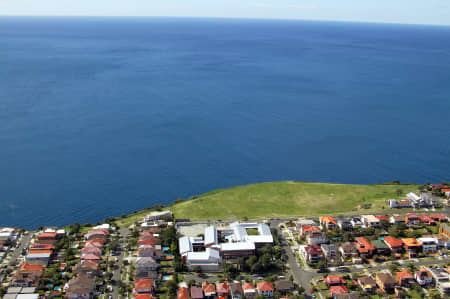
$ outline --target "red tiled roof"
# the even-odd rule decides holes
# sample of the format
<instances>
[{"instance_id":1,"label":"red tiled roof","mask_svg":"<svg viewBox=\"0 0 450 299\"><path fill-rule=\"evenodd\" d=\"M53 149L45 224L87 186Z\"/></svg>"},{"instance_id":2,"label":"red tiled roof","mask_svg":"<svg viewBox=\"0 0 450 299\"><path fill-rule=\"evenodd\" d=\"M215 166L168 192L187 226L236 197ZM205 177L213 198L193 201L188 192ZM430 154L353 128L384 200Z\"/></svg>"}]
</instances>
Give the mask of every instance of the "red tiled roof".
<instances>
[{"instance_id":1,"label":"red tiled roof","mask_svg":"<svg viewBox=\"0 0 450 299\"><path fill-rule=\"evenodd\" d=\"M189 292L187 288L186 287L182 287L178 290L177 295L177 299L189 299Z\"/></svg>"},{"instance_id":2,"label":"red tiled roof","mask_svg":"<svg viewBox=\"0 0 450 299\"><path fill-rule=\"evenodd\" d=\"M53 252L53 250L43 250L40 249L36 250L31 250L27 253L30 254L52 254Z\"/></svg>"},{"instance_id":3,"label":"red tiled roof","mask_svg":"<svg viewBox=\"0 0 450 299\"><path fill-rule=\"evenodd\" d=\"M161 242L160 241L160 240L155 238L153 239L140 239L138 242L139 245L154 245Z\"/></svg>"},{"instance_id":4,"label":"red tiled roof","mask_svg":"<svg viewBox=\"0 0 450 299\"><path fill-rule=\"evenodd\" d=\"M336 221L333 216L321 216L320 218L320 222L329 223L337 224L336 223Z\"/></svg>"},{"instance_id":5,"label":"red tiled roof","mask_svg":"<svg viewBox=\"0 0 450 299\"><path fill-rule=\"evenodd\" d=\"M263 281L258 283L257 286L258 291L263 292L273 291L274 289L273 284L270 282Z\"/></svg>"},{"instance_id":6,"label":"red tiled roof","mask_svg":"<svg viewBox=\"0 0 450 299\"><path fill-rule=\"evenodd\" d=\"M137 294L135 295L135 299L155 299L155 297L154 297L150 294L146 293L148 294Z\"/></svg>"},{"instance_id":7,"label":"red tiled roof","mask_svg":"<svg viewBox=\"0 0 450 299\"><path fill-rule=\"evenodd\" d=\"M388 237L384 237L384 242L390 246L391 247L399 247L403 246L403 241L390 236L386 236Z\"/></svg>"},{"instance_id":8,"label":"red tiled roof","mask_svg":"<svg viewBox=\"0 0 450 299\"><path fill-rule=\"evenodd\" d=\"M331 287L330 288L330 292L331 296L334 296L343 294L347 294L348 292L346 286L333 286Z\"/></svg>"},{"instance_id":9,"label":"red tiled roof","mask_svg":"<svg viewBox=\"0 0 450 299\"><path fill-rule=\"evenodd\" d=\"M134 282L135 284L135 290L153 290L153 288L154 284L153 279L142 279Z\"/></svg>"},{"instance_id":10,"label":"red tiled roof","mask_svg":"<svg viewBox=\"0 0 450 299\"><path fill-rule=\"evenodd\" d=\"M229 291L229 285L225 283L218 283L216 287L217 294L218 293L228 293Z\"/></svg>"},{"instance_id":11,"label":"red tiled roof","mask_svg":"<svg viewBox=\"0 0 450 299\"><path fill-rule=\"evenodd\" d=\"M244 291L245 290L250 290L255 289L255 287L253 283L244 283L242 287Z\"/></svg>"},{"instance_id":12,"label":"red tiled roof","mask_svg":"<svg viewBox=\"0 0 450 299\"><path fill-rule=\"evenodd\" d=\"M56 232L43 232L38 235L38 239L45 238L54 238L52 239L56 238L57 235Z\"/></svg>"},{"instance_id":13,"label":"red tiled roof","mask_svg":"<svg viewBox=\"0 0 450 299\"><path fill-rule=\"evenodd\" d=\"M384 215L378 215L380 216L375 216L377 219L382 220L389 221L389 217L388 217Z\"/></svg>"},{"instance_id":14,"label":"red tiled roof","mask_svg":"<svg viewBox=\"0 0 450 299\"><path fill-rule=\"evenodd\" d=\"M215 293L215 285L213 284L208 284L207 282L203 282L202 284L202 288L205 294L208 293Z\"/></svg>"},{"instance_id":15,"label":"red tiled roof","mask_svg":"<svg viewBox=\"0 0 450 299\"><path fill-rule=\"evenodd\" d=\"M345 279L343 277L335 275L331 275L327 277L325 281L328 284L335 284L339 283L341 284L345 284Z\"/></svg>"},{"instance_id":16,"label":"red tiled roof","mask_svg":"<svg viewBox=\"0 0 450 299\"><path fill-rule=\"evenodd\" d=\"M358 250L361 250L362 248L362 251L375 250L375 249L374 245L365 238L363 237L358 237L356 239L358 246Z\"/></svg>"},{"instance_id":17,"label":"red tiled roof","mask_svg":"<svg viewBox=\"0 0 450 299\"><path fill-rule=\"evenodd\" d=\"M101 258L101 256L97 254L86 254L82 255L81 259L84 260L100 260Z\"/></svg>"},{"instance_id":18,"label":"red tiled roof","mask_svg":"<svg viewBox=\"0 0 450 299\"><path fill-rule=\"evenodd\" d=\"M40 271L44 269L45 267L41 265L37 265L23 264L20 269L20 270L35 271Z\"/></svg>"},{"instance_id":19,"label":"red tiled roof","mask_svg":"<svg viewBox=\"0 0 450 299\"><path fill-rule=\"evenodd\" d=\"M412 279L415 277L406 269L405 269L401 271L396 273L396 277L397 281L399 281L403 279Z\"/></svg>"}]
</instances>

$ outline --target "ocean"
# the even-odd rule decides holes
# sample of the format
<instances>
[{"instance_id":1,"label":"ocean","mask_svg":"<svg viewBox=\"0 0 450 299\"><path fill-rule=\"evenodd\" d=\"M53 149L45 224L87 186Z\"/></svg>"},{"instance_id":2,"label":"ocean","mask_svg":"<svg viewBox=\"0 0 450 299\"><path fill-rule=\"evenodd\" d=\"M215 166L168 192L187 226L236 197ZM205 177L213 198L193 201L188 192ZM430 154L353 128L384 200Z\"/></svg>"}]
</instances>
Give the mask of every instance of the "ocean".
<instances>
[{"instance_id":1,"label":"ocean","mask_svg":"<svg viewBox=\"0 0 450 299\"><path fill-rule=\"evenodd\" d=\"M164 204L219 188L265 181L291 180L364 184L396 180L417 183L450 181L450 27L301 21L159 18L78 18L0 17L0 226L16 226L32 228L42 225L65 225L73 222L94 223L110 216L118 216L160 203Z\"/></svg>"}]
</instances>

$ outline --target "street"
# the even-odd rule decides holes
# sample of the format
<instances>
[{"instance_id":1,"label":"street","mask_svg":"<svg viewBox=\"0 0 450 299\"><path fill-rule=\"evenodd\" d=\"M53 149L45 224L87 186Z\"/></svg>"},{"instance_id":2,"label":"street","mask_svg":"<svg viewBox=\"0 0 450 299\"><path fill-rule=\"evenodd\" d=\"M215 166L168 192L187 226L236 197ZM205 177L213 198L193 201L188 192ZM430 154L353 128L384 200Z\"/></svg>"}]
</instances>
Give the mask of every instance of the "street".
<instances>
[{"instance_id":1,"label":"street","mask_svg":"<svg viewBox=\"0 0 450 299\"><path fill-rule=\"evenodd\" d=\"M113 286L113 291L112 298L119 298L119 291L118 282L121 281L121 271L123 267L123 260L125 255L124 244L126 244L127 238L130 233L129 229L125 227L121 227L119 231L119 235L121 240L124 242L120 242L121 253L116 263L117 268L114 271L113 276L112 278L115 282Z\"/></svg>"}]
</instances>

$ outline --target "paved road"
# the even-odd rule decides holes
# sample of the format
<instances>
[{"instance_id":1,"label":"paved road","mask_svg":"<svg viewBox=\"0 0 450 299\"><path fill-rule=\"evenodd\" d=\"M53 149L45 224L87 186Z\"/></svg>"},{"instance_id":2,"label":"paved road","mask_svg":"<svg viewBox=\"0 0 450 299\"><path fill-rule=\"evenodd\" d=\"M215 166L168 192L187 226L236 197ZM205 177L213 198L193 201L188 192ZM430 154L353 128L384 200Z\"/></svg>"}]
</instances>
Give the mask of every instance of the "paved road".
<instances>
[{"instance_id":1,"label":"paved road","mask_svg":"<svg viewBox=\"0 0 450 299\"><path fill-rule=\"evenodd\" d=\"M121 227L119 231L119 237L124 241L120 243L121 251L121 253L116 263L117 267L113 274L113 278L116 282L114 286L113 287L113 291L112 298L119 298L119 292L118 283L121 279L121 274L120 272L123 268L123 261L125 253L124 246L127 242L127 238L130 233L129 229L125 227Z\"/></svg>"},{"instance_id":2,"label":"paved road","mask_svg":"<svg viewBox=\"0 0 450 299\"><path fill-rule=\"evenodd\" d=\"M32 234L30 233L24 233L21 238L19 242L19 245L14 250L10 258L9 257L9 261L14 261L20 257L24 249L27 249L32 237ZM5 274L2 274L0 277L0 281L3 281L4 277L5 279Z\"/></svg>"}]
</instances>

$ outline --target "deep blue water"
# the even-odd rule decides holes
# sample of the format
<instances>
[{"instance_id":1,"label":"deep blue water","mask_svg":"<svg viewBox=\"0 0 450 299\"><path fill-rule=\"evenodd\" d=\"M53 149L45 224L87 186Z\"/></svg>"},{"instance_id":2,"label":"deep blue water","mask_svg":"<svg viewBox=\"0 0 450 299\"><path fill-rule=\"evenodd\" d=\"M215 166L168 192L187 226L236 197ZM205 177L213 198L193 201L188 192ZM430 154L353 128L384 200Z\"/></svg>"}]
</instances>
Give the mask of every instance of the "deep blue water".
<instances>
[{"instance_id":1,"label":"deep blue water","mask_svg":"<svg viewBox=\"0 0 450 299\"><path fill-rule=\"evenodd\" d=\"M350 183L372 183L396 180L419 183L449 181L450 162L450 27L439 27L288 21L210 20L150 18L4 18L0 19L0 225L36 226L91 222L201 193L217 188L263 181L296 180Z\"/></svg>"}]
</instances>

